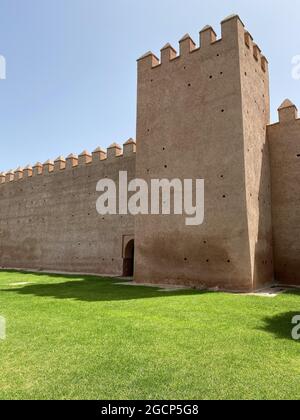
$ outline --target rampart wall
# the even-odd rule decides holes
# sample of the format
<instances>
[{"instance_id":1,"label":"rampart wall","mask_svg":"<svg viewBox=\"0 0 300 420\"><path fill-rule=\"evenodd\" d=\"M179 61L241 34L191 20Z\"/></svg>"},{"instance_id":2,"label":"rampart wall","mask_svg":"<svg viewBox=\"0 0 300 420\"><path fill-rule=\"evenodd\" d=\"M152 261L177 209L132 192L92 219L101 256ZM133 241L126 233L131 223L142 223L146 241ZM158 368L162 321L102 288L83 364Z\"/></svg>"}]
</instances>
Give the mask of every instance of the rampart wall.
<instances>
[{"instance_id":1,"label":"rampart wall","mask_svg":"<svg viewBox=\"0 0 300 420\"><path fill-rule=\"evenodd\" d=\"M114 180L118 183L119 171L127 170L129 179L135 177L135 142L129 141L124 147L124 154L119 145L114 145L106 152L98 148L93 154L85 152L79 156L71 155L66 159L60 157L55 162L49 161L42 165L38 163L32 168L19 169L0 176L0 197L1 207L0 230L0 264L2 268L16 268L55 271L122 275L123 265L123 245L126 240L134 235L134 221L131 215L101 216L96 212L96 201L99 196L96 187L98 181L106 177Z\"/></svg>"}]
</instances>

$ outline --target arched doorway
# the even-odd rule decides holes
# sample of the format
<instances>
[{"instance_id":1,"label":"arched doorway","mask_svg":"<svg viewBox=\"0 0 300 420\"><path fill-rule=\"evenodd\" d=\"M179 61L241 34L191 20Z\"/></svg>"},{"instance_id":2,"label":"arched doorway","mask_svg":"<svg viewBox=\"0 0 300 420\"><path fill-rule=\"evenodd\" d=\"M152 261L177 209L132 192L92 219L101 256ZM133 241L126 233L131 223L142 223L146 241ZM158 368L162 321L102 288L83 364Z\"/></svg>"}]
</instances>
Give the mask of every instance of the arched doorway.
<instances>
[{"instance_id":1,"label":"arched doorway","mask_svg":"<svg viewBox=\"0 0 300 420\"><path fill-rule=\"evenodd\" d=\"M124 254L123 265L123 276L128 277L133 277L134 273L134 239L130 240L126 246Z\"/></svg>"}]
</instances>

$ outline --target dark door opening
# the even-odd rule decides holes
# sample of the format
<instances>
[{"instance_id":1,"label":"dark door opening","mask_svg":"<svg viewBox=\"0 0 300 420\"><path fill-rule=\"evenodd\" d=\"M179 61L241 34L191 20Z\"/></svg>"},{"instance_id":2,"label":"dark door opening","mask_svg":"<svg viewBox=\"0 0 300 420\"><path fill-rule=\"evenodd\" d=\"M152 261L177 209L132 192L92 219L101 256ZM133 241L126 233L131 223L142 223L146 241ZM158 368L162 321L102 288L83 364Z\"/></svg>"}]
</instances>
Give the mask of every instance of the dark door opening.
<instances>
[{"instance_id":1,"label":"dark door opening","mask_svg":"<svg viewBox=\"0 0 300 420\"><path fill-rule=\"evenodd\" d=\"M127 245L125 251L125 253L123 261L123 276L128 277L133 277L134 273L134 240L130 240Z\"/></svg>"}]
</instances>

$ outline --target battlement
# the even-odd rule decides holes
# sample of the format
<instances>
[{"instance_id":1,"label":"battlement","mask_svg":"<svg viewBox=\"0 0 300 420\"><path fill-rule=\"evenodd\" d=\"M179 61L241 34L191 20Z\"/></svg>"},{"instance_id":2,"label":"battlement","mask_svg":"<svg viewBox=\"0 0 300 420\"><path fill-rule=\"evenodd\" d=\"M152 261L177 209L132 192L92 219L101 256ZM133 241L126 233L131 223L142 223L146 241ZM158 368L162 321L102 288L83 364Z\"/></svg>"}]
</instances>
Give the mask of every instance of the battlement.
<instances>
[{"instance_id":1,"label":"battlement","mask_svg":"<svg viewBox=\"0 0 300 420\"><path fill-rule=\"evenodd\" d=\"M29 165L24 168L19 167L15 170L10 170L4 174L4 172L0 173L0 185L45 175L49 175L57 173L66 172L78 167L95 165L107 162L113 163L114 159L132 157L136 152L136 142L131 138L123 144L123 149L119 144L114 143L105 150L100 147L97 148L91 153L85 150L78 156L75 154L71 154L66 158L60 156L54 160L47 160L44 164L37 162L33 167Z\"/></svg>"},{"instance_id":2,"label":"battlement","mask_svg":"<svg viewBox=\"0 0 300 420\"><path fill-rule=\"evenodd\" d=\"M294 104L288 99L286 99L281 105L278 109L279 119L279 123L283 123L293 121L299 119L298 116L298 110L295 104Z\"/></svg>"},{"instance_id":3,"label":"battlement","mask_svg":"<svg viewBox=\"0 0 300 420\"><path fill-rule=\"evenodd\" d=\"M245 26L238 15L232 15L221 21L221 29L222 35L220 39L217 39L217 34L211 26L207 25L200 31L200 43L198 48L197 45L188 33L179 41L179 54L171 44L167 43L161 50L159 59L153 52L149 51L137 60L140 69L142 70L157 69L163 66L187 57L193 54L203 54L207 55L211 50L212 55L216 52L214 48L215 46L219 46L221 52L223 43L231 43L235 40L232 38L242 36L242 41L252 53L254 58L260 65L263 72L267 72L268 61L257 44L255 44L251 35L245 28ZM217 53L218 57L221 53Z\"/></svg>"},{"instance_id":4,"label":"battlement","mask_svg":"<svg viewBox=\"0 0 300 420\"><path fill-rule=\"evenodd\" d=\"M297 106L288 99L285 99L278 109L278 121L272 124L268 125L268 128L276 127L277 126L289 124L295 122L299 123L300 122L300 118L298 114L298 110Z\"/></svg>"}]
</instances>

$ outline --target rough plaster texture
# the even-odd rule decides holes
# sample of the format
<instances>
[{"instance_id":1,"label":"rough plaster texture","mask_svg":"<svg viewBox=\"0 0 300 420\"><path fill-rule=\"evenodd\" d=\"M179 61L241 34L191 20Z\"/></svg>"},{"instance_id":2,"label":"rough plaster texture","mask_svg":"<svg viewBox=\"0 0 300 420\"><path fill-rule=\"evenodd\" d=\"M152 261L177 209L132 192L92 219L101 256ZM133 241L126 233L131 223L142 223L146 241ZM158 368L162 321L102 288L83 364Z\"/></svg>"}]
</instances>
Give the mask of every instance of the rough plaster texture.
<instances>
[{"instance_id":1,"label":"rough plaster texture","mask_svg":"<svg viewBox=\"0 0 300 420\"><path fill-rule=\"evenodd\" d=\"M74 155L30 167L22 168L0 175L0 267L5 268L18 268L59 272L97 273L115 275L130 274L134 249L134 280L140 284L147 283L219 288L236 291L252 291L273 283L300 285L300 200L299 196L300 174L300 124L295 106L286 100L279 110L280 123L269 126L270 111L268 63L237 15L222 21L222 37L218 40L213 29L207 25L200 33L200 47L187 35L181 39L179 55L169 43L162 49L160 62L152 53L145 54L138 62L137 148L132 139L125 143L123 150L115 143L106 152L99 148L91 154L85 151L78 157ZM205 219L201 226L185 226L185 216L172 215L140 216L120 215L102 217L96 211L96 183L106 177L118 181L119 171L128 171L128 178L157 179L205 179Z\"/></svg>"},{"instance_id":2,"label":"rough plaster texture","mask_svg":"<svg viewBox=\"0 0 300 420\"><path fill-rule=\"evenodd\" d=\"M268 127L268 136L271 155L272 195L272 207L273 227L275 274L276 281L283 284L296 285L300 285L300 196L299 192L300 184L300 119L296 119L296 107L292 105L291 107L284 108L279 110L280 118L280 122Z\"/></svg>"},{"instance_id":3,"label":"rough plaster texture","mask_svg":"<svg viewBox=\"0 0 300 420\"><path fill-rule=\"evenodd\" d=\"M268 62L261 54L259 47L254 43L251 35L247 31L240 35L245 37L245 42L240 42L240 72L242 91L242 106L244 133L244 153L246 177L246 191L250 253L253 289L259 289L273 282L272 220L271 215L271 189L270 166L270 157L267 139L267 126L270 122L270 104Z\"/></svg>"},{"instance_id":4,"label":"rough plaster texture","mask_svg":"<svg viewBox=\"0 0 300 420\"><path fill-rule=\"evenodd\" d=\"M252 44L246 47L244 26L237 16L222 22L222 39L217 41L211 28L207 27L201 34L201 47L196 49L193 42L187 37L181 43L181 55L175 58L172 49L170 55L163 50L160 65L155 57L149 55L140 60L138 75L137 176L145 178L205 178L205 220L203 226L187 227L184 223L184 217L140 216L136 218L136 240L137 252L135 281L170 282L182 281L186 284L201 285L239 290L250 290L258 280L257 271L261 270L254 266L259 258L268 259L269 269L262 268L260 283L271 283L271 243L270 200L265 208L259 213L258 197L264 156L261 152L266 142L266 126L269 117L268 68L262 69L263 62L260 54L255 61ZM249 190L253 190L254 200L248 200ZM248 156L244 155L248 148L252 149Z\"/></svg>"},{"instance_id":5,"label":"rough plaster texture","mask_svg":"<svg viewBox=\"0 0 300 420\"><path fill-rule=\"evenodd\" d=\"M130 178L135 176L135 153L127 157L119 157L78 166L71 169L65 169L47 174L43 174L0 185L1 216L0 221L0 245L1 267L64 271L86 273L121 274L123 267L123 236L134 234L134 221L132 216L99 216L96 210L96 201L100 194L96 190L96 184L101 179L107 177L117 181L121 170L127 170Z\"/></svg>"}]
</instances>

